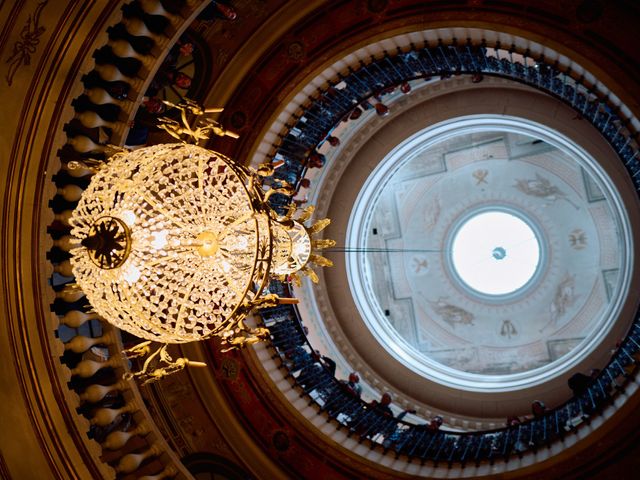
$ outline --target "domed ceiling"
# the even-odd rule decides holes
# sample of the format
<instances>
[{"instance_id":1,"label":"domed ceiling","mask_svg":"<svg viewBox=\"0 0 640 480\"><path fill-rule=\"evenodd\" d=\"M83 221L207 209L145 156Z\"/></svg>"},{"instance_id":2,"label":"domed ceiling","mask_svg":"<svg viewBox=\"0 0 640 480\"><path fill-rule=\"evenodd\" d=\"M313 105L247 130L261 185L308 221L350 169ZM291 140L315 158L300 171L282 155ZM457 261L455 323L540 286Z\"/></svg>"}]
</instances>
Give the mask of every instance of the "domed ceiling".
<instances>
[{"instance_id":1,"label":"domed ceiling","mask_svg":"<svg viewBox=\"0 0 640 480\"><path fill-rule=\"evenodd\" d=\"M632 319L634 299L627 297L633 267L634 193L615 155L591 125L571 122L576 113L550 97L504 79L485 77L481 84L466 76L411 82L411 94L392 93L385 101L391 113L385 116L369 109L358 122L340 123L332 134L341 137L339 147L321 147L328 161L323 170L306 172L313 186L298 197L319 205L319 214L333 218L326 237L337 239L339 248L328 254L337 266L322 273L320 286L295 291L301 298L300 314L311 330L311 341L337 360L339 376L354 370L361 372L367 393L375 398L381 390L394 392L398 404L428 416L441 411L454 425L465 418L483 421L506 414L526 414L534 397L555 405L567 399L566 379L576 371L586 371L607 359L610 350Z\"/></svg>"},{"instance_id":2,"label":"domed ceiling","mask_svg":"<svg viewBox=\"0 0 640 480\"><path fill-rule=\"evenodd\" d=\"M368 178L353 209L346 244L355 249L347 254L348 273L353 296L364 321L379 341L406 366L431 379L465 388L490 390L512 388L547 380L573 366L605 336L619 311L628 280L631 252L627 251L629 226L616 190L592 157L557 133L522 119L486 115L460 118L422 130L393 149Z\"/></svg>"},{"instance_id":3,"label":"domed ceiling","mask_svg":"<svg viewBox=\"0 0 640 480\"><path fill-rule=\"evenodd\" d=\"M383 119L365 111L359 131L349 123L336 129L343 146L328 155L327 167L307 176L316 189L301 193L336 219L328 235L356 252L333 252L336 266L301 307L313 343L339 361L338 377L357 367L366 381L365 402L385 391L397 392L393 404L420 410L410 433L422 432L424 418L439 409L503 421L517 392L519 413L540 393L552 399L556 421L568 392L562 374L540 388L501 392L502 405L459 384L448 397L439 371L501 381L549 367L573 354L572 344L588 353L592 342L602 344L570 370L607 363L614 340L621 338L637 309L636 299L617 304L626 288L631 249L627 229L638 231L638 203L632 182L620 159L634 163L638 125L625 103L637 110L635 49L629 39L638 10L627 2L604 7L598 2L549 3L535 8L525 2L310 2L258 1L234 2L240 13L232 26L219 15L200 31L211 39L213 67L207 105L226 105L224 123L242 132L232 148L234 159L269 156L303 103L331 101L341 75L362 67L375 78L380 57L390 65L401 56L412 69L432 53L445 64L492 45L481 57L496 68L515 55L526 77L536 70L535 59L557 67L576 101L583 96L582 115L518 84L452 72L439 76L440 64L423 70L424 78L414 79L411 95L384 98L392 113ZM389 444L358 440L328 416L292 378L272 344L223 355L213 342L192 349L212 367L182 371L156 389L120 382L119 374L128 368L118 334L97 321L78 293L57 288L68 281L65 232L69 212L90 171L70 173L70 160L102 155L104 134L120 145L163 54L206 2L128 1L120 13L121 2L70 2L6 3L5 46L15 42L5 88L8 112L4 198L6 202L3 285L6 299L4 393L12 412L0 454L1 471L41 478L126 478L188 476L179 460L194 451L220 453L265 478L408 478L415 475L444 477L505 474L510 477L542 472L559 478L580 457L602 454L601 465L620 449L638 395L624 387L589 426L565 437L562 430L517 458L509 459L511 430L458 434L456 430L482 430L489 422L461 423L448 416L439 437L448 439L433 451L389 450ZM476 115L500 115L551 127L559 136L503 124L431 139L394 160L390 153L431 125ZM358 195L379 165L411 166L417 171L391 171L370 183L381 192L352 223L363 227L347 242L348 224ZM357 311L344 262L356 258L369 283L355 297L375 311L371 318ZM612 116L634 126L612 125L603 137L591 127L610 104L621 108ZM539 294L538 316L493 314L499 309L511 309ZM108 96L122 67L134 102ZM98 445L95 430L116 418L115 441ZM518 343L524 352L537 342L529 357L487 355L480 350L507 350ZM549 47L499 32L458 26L481 26L544 40ZM432 380L415 371L411 351L432 370ZM395 224L383 231L387 205L396 203ZM153 35L157 47L146 53L139 36ZM482 362L460 362L469 344ZM73 340L57 335L68 325L80 325ZM497 437L504 439L503 459L494 464ZM541 419L521 425L532 440ZM599 315L605 338L589 332ZM570 340L565 348L543 349L549 342ZM615 372L617 376L631 361L623 343L619 351L628 356ZM107 76L96 87L87 71ZM393 338L387 345L375 338L381 331ZM619 321L610 327L605 318L619 311ZM111 358L93 358L94 351L110 351ZM278 384L266 381L274 371L282 374ZM285 105L293 96L304 98L293 108ZM90 379L78 374L99 369L98 377ZM333 71L317 73L340 56ZM628 210L629 221L618 213L619 202ZM571 145L580 145L588 153L583 159ZM477 269L476 254L491 267ZM261 137L276 116L275 131ZM226 474L215 464L208 476ZM597 74L600 80L574 63L574 59ZM459 355L445 356L447 348L458 349ZM612 409L628 412L610 419ZM435 158L448 169L437 172ZM400 317L407 303L414 311ZM306 410L308 423L294 409ZM394 344L405 358L395 359ZM636 274L629 290L638 290ZM478 403L473 411L463 401ZM539 88L545 79L535 73ZM552 387L562 394L547 396ZM586 437L579 449L571 445Z\"/></svg>"}]
</instances>

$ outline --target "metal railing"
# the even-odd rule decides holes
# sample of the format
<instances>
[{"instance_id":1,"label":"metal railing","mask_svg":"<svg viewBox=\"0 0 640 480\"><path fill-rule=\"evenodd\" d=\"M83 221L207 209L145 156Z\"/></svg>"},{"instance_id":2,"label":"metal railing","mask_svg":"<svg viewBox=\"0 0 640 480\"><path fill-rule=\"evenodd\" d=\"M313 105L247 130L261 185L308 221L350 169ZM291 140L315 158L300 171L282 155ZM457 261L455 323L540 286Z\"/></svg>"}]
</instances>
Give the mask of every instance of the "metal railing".
<instances>
[{"instance_id":1,"label":"metal railing","mask_svg":"<svg viewBox=\"0 0 640 480\"><path fill-rule=\"evenodd\" d=\"M558 63L547 64L543 56L533 58L529 51L502 48L499 43L492 46L471 43L459 44L454 40L451 44L438 43L384 54L382 58L371 58L369 64L361 61L359 68L352 68L318 91L286 127L269 158L285 162L274 174L274 181L283 180L299 186L311 159L341 121L350 119L355 109L374 108L370 101L383 102L386 95L408 81L442 79L458 75L473 75L478 82L483 74L502 77L528 85L559 99L575 110L577 116L590 122L614 149L631 177L636 189L640 188L640 159L638 153L638 132L633 129L631 120L595 85L588 85L583 76L576 76L569 67L563 71ZM454 463L508 461L511 456L537 450L576 431L579 425L587 422L615 400L635 373L640 359L640 315L636 317L626 337L619 345L608 363L583 393L533 418L496 430L460 433L431 428L426 424L413 424L397 419L380 409L357 398L321 364L305 336L297 309L288 304L261 312L263 322L271 331L273 349L291 378L329 420L335 420L338 429L345 428L362 441L369 439L372 447L426 461ZM284 196L273 196L274 207L284 207L292 200ZM286 284L272 285L270 289L288 289Z\"/></svg>"},{"instance_id":2,"label":"metal railing","mask_svg":"<svg viewBox=\"0 0 640 480\"><path fill-rule=\"evenodd\" d=\"M627 336L617 349L608 364L581 395L573 397L563 404L549 410L538 416L501 429L460 433L431 428L428 424L415 424L393 417L379 408L358 398L324 366L306 337L296 308L289 304L261 311L262 322L271 331L271 344L281 361L281 366L300 388L301 395L308 395L311 404L317 405L318 411L326 413L328 420L335 420L337 428L347 428L350 436L356 435L361 442L367 439L371 441L371 447L379 446L387 451L424 461L458 463L492 461L500 458L506 461L513 455L521 455L528 451L534 451L576 431L581 423L588 422L604 408L613 403L637 369L640 358L640 318L637 318ZM282 294L288 294L286 284L280 284L272 290L280 290Z\"/></svg>"}]
</instances>

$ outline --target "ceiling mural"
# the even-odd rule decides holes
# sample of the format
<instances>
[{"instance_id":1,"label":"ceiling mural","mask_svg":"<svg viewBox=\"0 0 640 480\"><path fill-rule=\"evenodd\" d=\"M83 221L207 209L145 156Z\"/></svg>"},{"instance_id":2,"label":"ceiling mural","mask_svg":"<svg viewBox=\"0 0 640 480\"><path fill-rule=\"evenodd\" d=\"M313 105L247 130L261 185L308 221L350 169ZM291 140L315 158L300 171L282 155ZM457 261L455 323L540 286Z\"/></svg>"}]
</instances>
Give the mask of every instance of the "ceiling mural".
<instances>
[{"instance_id":1,"label":"ceiling mural","mask_svg":"<svg viewBox=\"0 0 640 480\"><path fill-rule=\"evenodd\" d=\"M381 329L391 329L391 337L429 363L472 374L506 376L532 371L556 362L585 345L594 332L606 327L621 289L619 272L627 258L620 239L622 218L599 173L567 151L544 140L510 128L470 131L446 136L443 140L427 142L414 141L413 148L401 150L402 160L393 159L394 152L383 162L397 162L377 179L377 188L362 228L364 292L355 288L354 295L366 295Z\"/></svg>"}]
</instances>

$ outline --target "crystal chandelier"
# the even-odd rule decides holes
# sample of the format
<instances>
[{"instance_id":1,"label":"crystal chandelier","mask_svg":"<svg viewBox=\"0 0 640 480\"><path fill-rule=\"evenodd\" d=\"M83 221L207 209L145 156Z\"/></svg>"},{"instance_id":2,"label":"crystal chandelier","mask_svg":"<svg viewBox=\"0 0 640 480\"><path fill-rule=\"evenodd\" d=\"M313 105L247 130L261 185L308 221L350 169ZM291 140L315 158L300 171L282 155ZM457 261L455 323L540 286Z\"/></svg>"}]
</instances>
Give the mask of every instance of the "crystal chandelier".
<instances>
[{"instance_id":1,"label":"crystal chandelier","mask_svg":"<svg viewBox=\"0 0 640 480\"><path fill-rule=\"evenodd\" d=\"M274 164L263 164L256 170L239 165L223 155L193 144L178 143L159 145L118 153L96 171L71 218L72 234L80 243L72 252L71 261L76 281L97 313L113 325L147 341L128 352L132 356L150 353L149 342L184 343L218 336L226 350L254 343L268 336L267 329L247 326L244 321L253 309L274 306L280 303L297 303L296 299L281 298L267 290L271 278L299 280L296 272L306 273L316 282L317 277L307 264L330 265L330 261L311 251L335 245L331 240L312 240L310 236L320 231L330 222L326 218L309 227L304 225L314 211L312 206L297 214L295 203L291 203L284 214L278 214L268 203L274 193L293 194L293 189L283 181L278 187L265 190L263 179L273 173ZM206 139L209 132L220 133L221 128L215 122L205 121L203 127L191 128L186 119L186 111L201 115L206 112L191 104L182 107L183 125L167 120L163 127L177 138ZM148 379L157 378L189 364L187 359L172 360L164 346L162 350L154 353L166 366L152 371L147 361L141 375Z\"/></svg>"}]
</instances>

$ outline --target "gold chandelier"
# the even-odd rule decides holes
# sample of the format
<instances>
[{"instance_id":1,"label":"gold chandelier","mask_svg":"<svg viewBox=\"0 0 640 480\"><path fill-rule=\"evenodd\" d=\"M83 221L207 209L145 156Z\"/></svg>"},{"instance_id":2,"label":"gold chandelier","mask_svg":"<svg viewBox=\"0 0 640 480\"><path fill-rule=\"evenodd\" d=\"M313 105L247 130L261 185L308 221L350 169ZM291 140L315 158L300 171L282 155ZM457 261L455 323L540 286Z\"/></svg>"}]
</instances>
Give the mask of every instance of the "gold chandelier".
<instances>
[{"instance_id":1,"label":"gold chandelier","mask_svg":"<svg viewBox=\"0 0 640 480\"><path fill-rule=\"evenodd\" d=\"M293 189L283 181L278 187L265 190L263 179L274 172L274 164L263 164L256 170L238 164L221 154L184 142L176 144L164 144L118 153L96 171L71 218L72 234L80 243L73 251L71 261L76 281L97 313L111 324L147 341L128 352L131 357L150 353L149 341L167 344L196 341L218 336L227 350L256 342L269 336L265 328L247 326L244 321L253 309L274 306L280 303L297 303L296 299L281 298L267 290L271 278L299 280L296 271L318 280L309 263L326 266L332 263L311 250L334 245L331 240L312 240L311 235L321 231L330 222L326 218L309 227L304 225L314 211L312 206L299 213L292 202L283 216L271 209L269 199L274 193L293 194ZM205 119L199 128L190 127L186 117L187 111L202 117L206 112L193 104L179 106L182 111L183 125L167 119L162 127L177 138L203 140L211 133L227 133L216 123ZM148 359L139 375L148 380L156 379L190 364L186 359L171 360L164 346ZM150 360L154 357L165 365L152 370Z\"/></svg>"}]
</instances>

